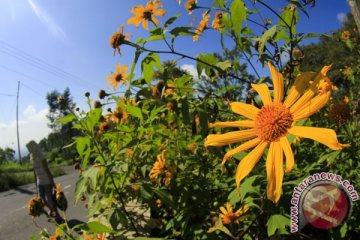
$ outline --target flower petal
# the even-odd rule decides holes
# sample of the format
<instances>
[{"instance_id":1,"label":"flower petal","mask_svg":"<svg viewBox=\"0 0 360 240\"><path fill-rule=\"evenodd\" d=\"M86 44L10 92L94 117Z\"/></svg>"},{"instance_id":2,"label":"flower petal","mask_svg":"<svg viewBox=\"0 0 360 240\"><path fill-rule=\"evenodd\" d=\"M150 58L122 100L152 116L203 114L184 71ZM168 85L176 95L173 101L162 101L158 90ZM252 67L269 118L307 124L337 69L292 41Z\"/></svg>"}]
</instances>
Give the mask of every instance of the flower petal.
<instances>
[{"instance_id":1,"label":"flower petal","mask_svg":"<svg viewBox=\"0 0 360 240\"><path fill-rule=\"evenodd\" d=\"M148 20L143 19L142 22L143 28L147 30L149 29L148 24Z\"/></svg>"},{"instance_id":2,"label":"flower petal","mask_svg":"<svg viewBox=\"0 0 360 240\"><path fill-rule=\"evenodd\" d=\"M237 188L239 191L241 180L247 176L252 170L264 152L269 143L266 142L261 142L261 143L242 159L238 165L235 176L236 186L237 184Z\"/></svg>"},{"instance_id":3,"label":"flower petal","mask_svg":"<svg viewBox=\"0 0 360 240\"><path fill-rule=\"evenodd\" d=\"M289 133L297 136L305 138L309 138L319 142L325 145L333 150L339 150L345 147L350 146L349 144L342 144L338 142L336 134L334 130L325 128L310 127L298 126L294 126L288 130Z\"/></svg>"},{"instance_id":4,"label":"flower petal","mask_svg":"<svg viewBox=\"0 0 360 240\"><path fill-rule=\"evenodd\" d=\"M246 120L241 120L243 121L238 121L222 122L210 123L209 126L210 128L214 128L216 127L220 128L233 127L242 128L240 127L251 128L255 126L255 125L254 121Z\"/></svg>"},{"instance_id":5,"label":"flower petal","mask_svg":"<svg viewBox=\"0 0 360 240\"><path fill-rule=\"evenodd\" d=\"M329 91L324 94L317 95L317 96L312 99L307 103L295 112L291 114L293 114L293 120L296 121L306 118L317 112L327 103L330 98L331 94L331 91Z\"/></svg>"},{"instance_id":6,"label":"flower petal","mask_svg":"<svg viewBox=\"0 0 360 240\"><path fill-rule=\"evenodd\" d=\"M299 74L296 79L293 85L290 89L289 93L285 101L284 100L284 105L289 108L290 106L294 104L294 103L303 93L309 85L311 80L313 80L317 74L318 73L312 72L304 72L306 73Z\"/></svg>"},{"instance_id":7,"label":"flower petal","mask_svg":"<svg viewBox=\"0 0 360 240\"><path fill-rule=\"evenodd\" d=\"M285 155L286 161L286 171L287 173L291 171L293 169L294 165L294 157L293 152L291 148L290 144L287 138L287 136L280 138L280 142Z\"/></svg>"},{"instance_id":8,"label":"flower petal","mask_svg":"<svg viewBox=\"0 0 360 240\"><path fill-rule=\"evenodd\" d=\"M259 94L264 105L267 105L272 103L272 99L271 98L269 89L267 85L263 83L264 84L251 84L252 88Z\"/></svg>"},{"instance_id":9,"label":"flower petal","mask_svg":"<svg viewBox=\"0 0 360 240\"><path fill-rule=\"evenodd\" d=\"M256 107L252 105L239 102L232 102L230 105L233 112L234 112L241 115L246 117L252 120L255 120L257 114L260 110Z\"/></svg>"},{"instance_id":10,"label":"flower petal","mask_svg":"<svg viewBox=\"0 0 360 240\"><path fill-rule=\"evenodd\" d=\"M166 12L164 9L156 9L158 10L154 10L153 13L154 15L159 16L164 16Z\"/></svg>"},{"instance_id":11,"label":"flower petal","mask_svg":"<svg viewBox=\"0 0 360 240\"><path fill-rule=\"evenodd\" d=\"M274 103L279 103L282 101L284 93L284 81L283 76L274 66L271 62L268 62L268 66L270 69L271 75L272 75L274 91Z\"/></svg>"},{"instance_id":12,"label":"flower petal","mask_svg":"<svg viewBox=\"0 0 360 240\"><path fill-rule=\"evenodd\" d=\"M281 144L279 141L271 142L266 162L267 180L267 198L271 200L275 203L280 199L281 193L282 184L284 172L283 171L283 154Z\"/></svg>"},{"instance_id":13,"label":"flower petal","mask_svg":"<svg viewBox=\"0 0 360 240\"><path fill-rule=\"evenodd\" d=\"M223 134L211 134L207 136L205 143L205 147L210 146L222 146L238 142L249 139L256 136L255 131L254 129L248 129L246 130L236 131L230 132Z\"/></svg>"},{"instance_id":14,"label":"flower petal","mask_svg":"<svg viewBox=\"0 0 360 240\"><path fill-rule=\"evenodd\" d=\"M151 20L155 25L159 25L160 23L160 21L156 19L156 18L152 16L151 19Z\"/></svg>"},{"instance_id":15,"label":"flower petal","mask_svg":"<svg viewBox=\"0 0 360 240\"><path fill-rule=\"evenodd\" d=\"M322 68L322 69L316 76L314 80L311 84L309 88L294 104L291 108L291 112L295 112L297 111L305 105L315 94L318 90L318 85L320 81L326 81L327 76L326 75L327 71L329 70L331 66L326 66Z\"/></svg>"},{"instance_id":16,"label":"flower petal","mask_svg":"<svg viewBox=\"0 0 360 240\"><path fill-rule=\"evenodd\" d=\"M233 156L234 155L247 150L254 147L260 143L262 141L258 138L256 138L251 140L250 140L235 148L227 152L224 157L221 164L222 169L227 160Z\"/></svg>"}]
</instances>

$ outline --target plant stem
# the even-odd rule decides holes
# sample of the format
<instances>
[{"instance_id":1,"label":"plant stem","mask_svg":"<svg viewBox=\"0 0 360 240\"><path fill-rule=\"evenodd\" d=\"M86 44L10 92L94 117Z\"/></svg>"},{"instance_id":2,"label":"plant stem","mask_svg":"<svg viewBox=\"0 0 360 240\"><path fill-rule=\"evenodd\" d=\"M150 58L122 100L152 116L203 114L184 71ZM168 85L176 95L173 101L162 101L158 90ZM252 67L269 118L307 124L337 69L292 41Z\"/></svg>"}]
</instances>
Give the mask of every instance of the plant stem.
<instances>
[{"instance_id":1,"label":"plant stem","mask_svg":"<svg viewBox=\"0 0 360 240\"><path fill-rule=\"evenodd\" d=\"M139 49L145 52L148 52L162 54L172 54L183 57L184 58L190 59L201 63L215 69L224 74L228 76L232 77L236 79L247 83L252 83L233 74L228 73L220 68L214 65L197 58L181 53L178 52L174 50L169 51L159 50L151 50L131 42L127 42L127 44L131 46Z\"/></svg>"}]
</instances>

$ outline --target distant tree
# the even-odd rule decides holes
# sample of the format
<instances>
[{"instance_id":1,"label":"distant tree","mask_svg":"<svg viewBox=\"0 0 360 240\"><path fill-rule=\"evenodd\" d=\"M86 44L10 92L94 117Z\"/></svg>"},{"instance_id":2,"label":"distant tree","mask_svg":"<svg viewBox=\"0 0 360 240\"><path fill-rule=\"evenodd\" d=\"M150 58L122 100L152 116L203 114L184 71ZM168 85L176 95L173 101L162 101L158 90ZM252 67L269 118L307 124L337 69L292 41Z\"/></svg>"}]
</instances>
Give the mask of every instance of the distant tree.
<instances>
[{"instance_id":1,"label":"distant tree","mask_svg":"<svg viewBox=\"0 0 360 240\"><path fill-rule=\"evenodd\" d=\"M63 131L63 129L67 127L67 124L63 124L57 123L57 120L71 113L71 111L75 109L76 104L73 101L69 88L66 88L62 94L60 93L56 90L54 90L49 93L48 93L46 97L49 108L49 113L46 117L50 120L49 127L56 131ZM60 101L58 101L60 96L63 99Z\"/></svg>"},{"instance_id":2,"label":"distant tree","mask_svg":"<svg viewBox=\"0 0 360 240\"><path fill-rule=\"evenodd\" d=\"M332 34L332 36L326 36L320 37L320 41L303 47L304 58L301 64L301 71L318 71L325 65L333 64L329 72L329 76L333 83L344 93L348 92L351 86L351 82L346 77L344 71L349 68L355 69L359 60L359 54L360 46L349 46L349 42L346 38L352 39L353 43L360 43L360 36L352 15L349 13L343 25L339 30L335 30Z\"/></svg>"},{"instance_id":3,"label":"distant tree","mask_svg":"<svg viewBox=\"0 0 360 240\"><path fill-rule=\"evenodd\" d=\"M50 122L48 125L54 131L49 134L47 138L40 141L40 146L42 150L49 153L51 152L52 158L61 157L65 159L71 159L76 151L73 149L63 148L72 142L73 137L77 135L78 131L72 127L72 123L60 124L57 120L67 115L71 114L72 111L74 111L76 105L73 101L69 88L66 88L62 94L56 90L51 91L46 97L49 108L49 113L47 116ZM58 99L61 98L61 101Z\"/></svg>"},{"instance_id":4,"label":"distant tree","mask_svg":"<svg viewBox=\"0 0 360 240\"><path fill-rule=\"evenodd\" d=\"M15 152L16 151L8 147L7 147L3 149L1 147L0 150L0 164L10 161L14 161L15 160L14 156Z\"/></svg>"}]
</instances>

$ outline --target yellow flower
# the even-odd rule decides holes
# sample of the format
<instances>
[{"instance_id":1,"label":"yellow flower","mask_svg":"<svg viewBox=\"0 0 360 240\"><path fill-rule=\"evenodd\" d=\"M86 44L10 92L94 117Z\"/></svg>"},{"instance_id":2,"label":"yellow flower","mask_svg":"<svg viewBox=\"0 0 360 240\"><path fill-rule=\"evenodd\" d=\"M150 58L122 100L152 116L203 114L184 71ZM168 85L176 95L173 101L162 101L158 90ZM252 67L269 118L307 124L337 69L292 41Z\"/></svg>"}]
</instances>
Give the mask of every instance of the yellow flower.
<instances>
[{"instance_id":1,"label":"yellow flower","mask_svg":"<svg viewBox=\"0 0 360 240\"><path fill-rule=\"evenodd\" d=\"M243 206L235 212L233 212L233 209L230 203L228 203L230 202L226 203L225 207L220 207L220 212L221 210L220 217L221 219L223 224L227 224L226 225L234 223L239 223L240 217L241 216L248 211L249 207L246 205Z\"/></svg>"},{"instance_id":2,"label":"yellow flower","mask_svg":"<svg viewBox=\"0 0 360 240\"><path fill-rule=\"evenodd\" d=\"M131 14L132 12L135 16L129 19L127 23L130 24L134 24L137 28L141 22L144 29L148 30L148 22L150 21L157 25L160 23L154 16L164 16L165 14L165 10L163 9L156 9L162 4L160 3L155 3L150 1L146 4L145 8L141 5L139 5L131 9Z\"/></svg>"},{"instance_id":3,"label":"yellow flower","mask_svg":"<svg viewBox=\"0 0 360 240\"><path fill-rule=\"evenodd\" d=\"M164 170L166 162L165 155L166 150L163 150L161 154L157 155L157 160L154 164L151 170L150 171L149 176L151 181L155 181L158 177L160 175L163 173L164 173L165 169Z\"/></svg>"},{"instance_id":4,"label":"yellow flower","mask_svg":"<svg viewBox=\"0 0 360 240\"><path fill-rule=\"evenodd\" d=\"M88 234L84 232L82 236L82 239L93 240L105 240L106 238L106 233L101 233L99 234L95 232L94 234L93 232L93 235Z\"/></svg>"},{"instance_id":5,"label":"yellow flower","mask_svg":"<svg viewBox=\"0 0 360 240\"><path fill-rule=\"evenodd\" d=\"M121 54L120 50L120 46L128 41L127 36L130 36L130 34L124 34L124 26L121 26L121 32L120 29L115 33L112 35L109 41L110 46L113 48L114 48L114 55L115 55L117 51L120 55Z\"/></svg>"},{"instance_id":6,"label":"yellow flower","mask_svg":"<svg viewBox=\"0 0 360 240\"><path fill-rule=\"evenodd\" d=\"M284 95L284 82L283 75L275 69L276 68L269 62L269 66L273 81L273 99L266 84L252 84L252 88L260 95L263 105L261 109L249 104L238 102L232 102L230 105L233 112L240 115L245 116L248 120L243 120L228 122L221 122L210 124L210 127L228 127L247 128L246 130L242 130L220 134L212 134L208 136L205 142L205 146L222 146L246 140L248 141L229 151L225 155L222 162L222 167L228 159L234 155L252 148L255 148L243 158L238 165L235 178L237 189L239 189L241 180L245 178L252 170L263 154L268 146L269 146L266 162L267 182L267 197L274 202L278 202L281 194L281 190L284 172L283 165L283 155L285 155L286 162L286 172L290 172L294 166L294 156L286 135L290 134L304 138L309 138L319 142L334 150L338 150L349 145L340 144L337 139L336 133L330 129L302 126L296 126L297 121L307 118L321 109L328 101L331 95L331 88L323 88L321 92L318 89L319 85L329 81L326 75L331 66L325 66L319 73L307 72L299 75L296 79L294 84L290 89L286 100L282 102ZM311 84L308 83L313 80Z\"/></svg>"},{"instance_id":7,"label":"yellow flower","mask_svg":"<svg viewBox=\"0 0 360 240\"><path fill-rule=\"evenodd\" d=\"M60 233L57 227L55 230L55 231L54 235L50 236L49 239L50 240L60 240L61 238Z\"/></svg>"},{"instance_id":8,"label":"yellow flower","mask_svg":"<svg viewBox=\"0 0 360 240\"><path fill-rule=\"evenodd\" d=\"M203 13L202 18L202 19L199 24L196 30L195 31L196 35L193 36L193 41L198 41L198 39L200 35L206 28L209 22L210 16L210 15L207 10L206 12Z\"/></svg>"},{"instance_id":9,"label":"yellow flower","mask_svg":"<svg viewBox=\"0 0 360 240\"><path fill-rule=\"evenodd\" d=\"M37 196L31 198L28 203L28 209L29 215L31 215L33 217L37 217L41 215L44 211L44 205L45 205L42 199Z\"/></svg>"},{"instance_id":10,"label":"yellow flower","mask_svg":"<svg viewBox=\"0 0 360 240\"><path fill-rule=\"evenodd\" d=\"M185 3L185 7L189 14L191 15L193 11L193 10L197 8L197 0L189 0Z\"/></svg>"},{"instance_id":11,"label":"yellow flower","mask_svg":"<svg viewBox=\"0 0 360 240\"><path fill-rule=\"evenodd\" d=\"M350 32L348 31L343 31L341 35L341 38L346 41L347 40L350 38Z\"/></svg>"},{"instance_id":12,"label":"yellow flower","mask_svg":"<svg viewBox=\"0 0 360 240\"><path fill-rule=\"evenodd\" d=\"M114 90L115 90L120 82L121 82L124 84L126 84L126 79L127 81L128 74L125 73L128 68L128 66L123 66L122 68L120 64L116 64L116 72L111 72L111 75L107 77L107 79L112 86L113 86Z\"/></svg>"},{"instance_id":13,"label":"yellow flower","mask_svg":"<svg viewBox=\"0 0 360 240\"><path fill-rule=\"evenodd\" d=\"M217 12L215 15L215 17L213 21L212 22L212 26L215 30L220 31L222 30L222 21L223 13L221 12Z\"/></svg>"}]
</instances>

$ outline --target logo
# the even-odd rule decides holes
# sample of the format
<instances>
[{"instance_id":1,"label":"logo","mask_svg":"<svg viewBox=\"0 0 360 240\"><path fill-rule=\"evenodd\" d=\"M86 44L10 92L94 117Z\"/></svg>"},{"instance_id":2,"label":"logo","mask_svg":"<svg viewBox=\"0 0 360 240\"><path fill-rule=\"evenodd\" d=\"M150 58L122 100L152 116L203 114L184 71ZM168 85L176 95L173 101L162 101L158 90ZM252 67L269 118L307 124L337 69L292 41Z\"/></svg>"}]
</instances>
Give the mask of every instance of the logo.
<instances>
[{"instance_id":1,"label":"logo","mask_svg":"<svg viewBox=\"0 0 360 240\"><path fill-rule=\"evenodd\" d=\"M348 198L344 192L338 187L334 184L330 182L331 183L322 183L315 186L311 186L308 191L304 192L304 196L301 203L303 215L307 222L313 226L320 229L329 229L341 225L344 221L348 215L350 208L350 202Z\"/></svg>"},{"instance_id":2,"label":"logo","mask_svg":"<svg viewBox=\"0 0 360 240\"><path fill-rule=\"evenodd\" d=\"M291 207L290 211L291 219L291 232L294 233L300 230L308 224L312 225L313 227L326 230L342 225L351 214L352 204L353 201L357 201L359 198L358 194L348 180L342 180L342 176L332 173L327 173L323 172L314 174L306 178L297 186L294 189L291 201Z\"/></svg>"}]
</instances>

